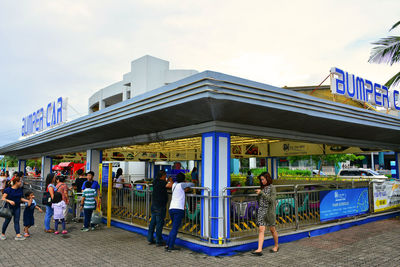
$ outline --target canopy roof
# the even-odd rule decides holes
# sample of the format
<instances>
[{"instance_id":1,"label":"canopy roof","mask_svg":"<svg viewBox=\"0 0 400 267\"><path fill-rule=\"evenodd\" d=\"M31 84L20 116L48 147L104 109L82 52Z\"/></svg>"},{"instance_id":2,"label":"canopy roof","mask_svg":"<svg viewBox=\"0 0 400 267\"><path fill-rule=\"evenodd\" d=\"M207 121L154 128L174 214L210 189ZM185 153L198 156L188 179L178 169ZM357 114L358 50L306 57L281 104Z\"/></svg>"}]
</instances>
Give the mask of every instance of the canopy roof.
<instances>
[{"instance_id":1,"label":"canopy roof","mask_svg":"<svg viewBox=\"0 0 400 267\"><path fill-rule=\"evenodd\" d=\"M400 119L394 116L326 100L300 93L215 72L205 71L109 107L54 128L0 148L0 154L14 155L24 159L44 155L55 155L65 153L83 151L87 149L102 149L163 141L198 136L202 133L210 131L222 131L236 135L265 137L269 139L278 139L347 146L400 151Z\"/></svg>"}]
</instances>

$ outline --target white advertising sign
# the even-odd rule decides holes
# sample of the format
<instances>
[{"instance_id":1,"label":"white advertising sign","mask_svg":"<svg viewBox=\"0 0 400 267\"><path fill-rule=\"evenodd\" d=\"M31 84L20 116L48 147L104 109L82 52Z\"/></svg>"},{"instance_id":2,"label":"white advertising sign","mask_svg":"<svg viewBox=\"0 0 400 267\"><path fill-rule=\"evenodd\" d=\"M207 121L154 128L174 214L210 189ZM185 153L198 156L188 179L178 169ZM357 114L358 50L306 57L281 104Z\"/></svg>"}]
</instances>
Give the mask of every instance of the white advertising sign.
<instances>
[{"instance_id":1,"label":"white advertising sign","mask_svg":"<svg viewBox=\"0 0 400 267\"><path fill-rule=\"evenodd\" d=\"M373 184L373 194L374 208L374 212L382 211L398 207L400 207L400 181L387 181L383 182L377 182Z\"/></svg>"}]
</instances>

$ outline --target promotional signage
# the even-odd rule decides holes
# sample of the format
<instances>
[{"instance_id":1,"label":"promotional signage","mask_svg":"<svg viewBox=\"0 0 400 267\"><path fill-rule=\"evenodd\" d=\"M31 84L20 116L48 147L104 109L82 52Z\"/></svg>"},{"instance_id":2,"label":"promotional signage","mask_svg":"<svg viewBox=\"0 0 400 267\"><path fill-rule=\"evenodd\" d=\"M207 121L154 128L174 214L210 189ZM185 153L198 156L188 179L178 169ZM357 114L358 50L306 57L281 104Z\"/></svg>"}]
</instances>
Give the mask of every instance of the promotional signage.
<instances>
[{"instance_id":1,"label":"promotional signage","mask_svg":"<svg viewBox=\"0 0 400 267\"><path fill-rule=\"evenodd\" d=\"M357 188L353 189L349 189L326 191L320 191L320 221L325 221L354 216L361 214L368 213L369 207L368 188Z\"/></svg>"},{"instance_id":2,"label":"promotional signage","mask_svg":"<svg viewBox=\"0 0 400 267\"><path fill-rule=\"evenodd\" d=\"M366 102L376 106L383 107L387 109L400 110L400 106L397 102L399 99L399 90L390 90L385 86L360 77L354 75L335 67L330 69L331 75L331 91L333 94L342 95L353 100L361 102Z\"/></svg>"},{"instance_id":3,"label":"promotional signage","mask_svg":"<svg viewBox=\"0 0 400 267\"><path fill-rule=\"evenodd\" d=\"M67 117L67 99L60 97L56 101L50 102L45 108L41 108L25 117L22 118L22 131L21 135L24 136L30 135L44 130L44 129L58 125L66 121Z\"/></svg>"},{"instance_id":4,"label":"promotional signage","mask_svg":"<svg viewBox=\"0 0 400 267\"><path fill-rule=\"evenodd\" d=\"M373 194L374 208L374 212L382 211L398 207L400 207L400 181L386 181L379 183L377 182L373 184Z\"/></svg>"}]
</instances>

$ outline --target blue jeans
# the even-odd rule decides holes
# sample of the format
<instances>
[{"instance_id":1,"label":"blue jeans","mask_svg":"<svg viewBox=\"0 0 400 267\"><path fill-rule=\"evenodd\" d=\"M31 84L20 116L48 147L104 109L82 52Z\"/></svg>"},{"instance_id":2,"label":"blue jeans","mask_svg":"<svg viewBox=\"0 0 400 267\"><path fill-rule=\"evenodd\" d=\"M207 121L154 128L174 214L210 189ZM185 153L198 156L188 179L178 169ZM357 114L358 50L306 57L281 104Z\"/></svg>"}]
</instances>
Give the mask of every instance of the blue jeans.
<instances>
[{"instance_id":1,"label":"blue jeans","mask_svg":"<svg viewBox=\"0 0 400 267\"><path fill-rule=\"evenodd\" d=\"M174 246L178 230L181 224L181 222L184 216L184 210L178 209L170 209L169 212L172 222L172 228L169 234L167 242L167 246L170 248L174 248Z\"/></svg>"},{"instance_id":2,"label":"blue jeans","mask_svg":"<svg viewBox=\"0 0 400 267\"><path fill-rule=\"evenodd\" d=\"M13 205L8 205L12 213L12 215L14 219L14 227L16 234L20 234L20 227L19 223L20 219L20 211L21 209L19 203L18 205L12 206ZM6 218L3 224L2 229L2 234L5 234L7 228L11 220L11 218Z\"/></svg>"},{"instance_id":3,"label":"blue jeans","mask_svg":"<svg viewBox=\"0 0 400 267\"><path fill-rule=\"evenodd\" d=\"M46 206L45 218L44 220L45 230L47 230L51 229L50 225L51 219L54 213L54 211L52 207L50 206Z\"/></svg>"},{"instance_id":4,"label":"blue jeans","mask_svg":"<svg viewBox=\"0 0 400 267\"><path fill-rule=\"evenodd\" d=\"M84 228L89 228L91 225L91 219L94 209L84 209Z\"/></svg>"},{"instance_id":5,"label":"blue jeans","mask_svg":"<svg viewBox=\"0 0 400 267\"><path fill-rule=\"evenodd\" d=\"M151 221L149 227L148 233L148 237L147 238L149 242L154 242L153 237L154 231L156 228L156 243L160 243L163 241L162 236L162 231L165 220L166 212L166 208L164 207L160 207L152 206L151 209Z\"/></svg>"}]
</instances>

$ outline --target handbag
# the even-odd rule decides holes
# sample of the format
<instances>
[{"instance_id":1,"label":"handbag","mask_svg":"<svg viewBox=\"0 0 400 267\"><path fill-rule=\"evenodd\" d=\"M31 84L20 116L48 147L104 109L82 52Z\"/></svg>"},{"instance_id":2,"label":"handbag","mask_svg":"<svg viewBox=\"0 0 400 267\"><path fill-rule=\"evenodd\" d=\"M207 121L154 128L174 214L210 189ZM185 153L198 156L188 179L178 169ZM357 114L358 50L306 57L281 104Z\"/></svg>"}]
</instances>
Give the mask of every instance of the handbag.
<instances>
[{"instance_id":1,"label":"handbag","mask_svg":"<svg viewBox=\"0 0 400 267\"><path fill-rule=\"evenodd\" d=\"M8 203L5 201L1 201L4 203L0 204L0 217L9 218L13 217L12 216L12 213L10 208L8 207Z\"/></svg>"}]
</instances>

